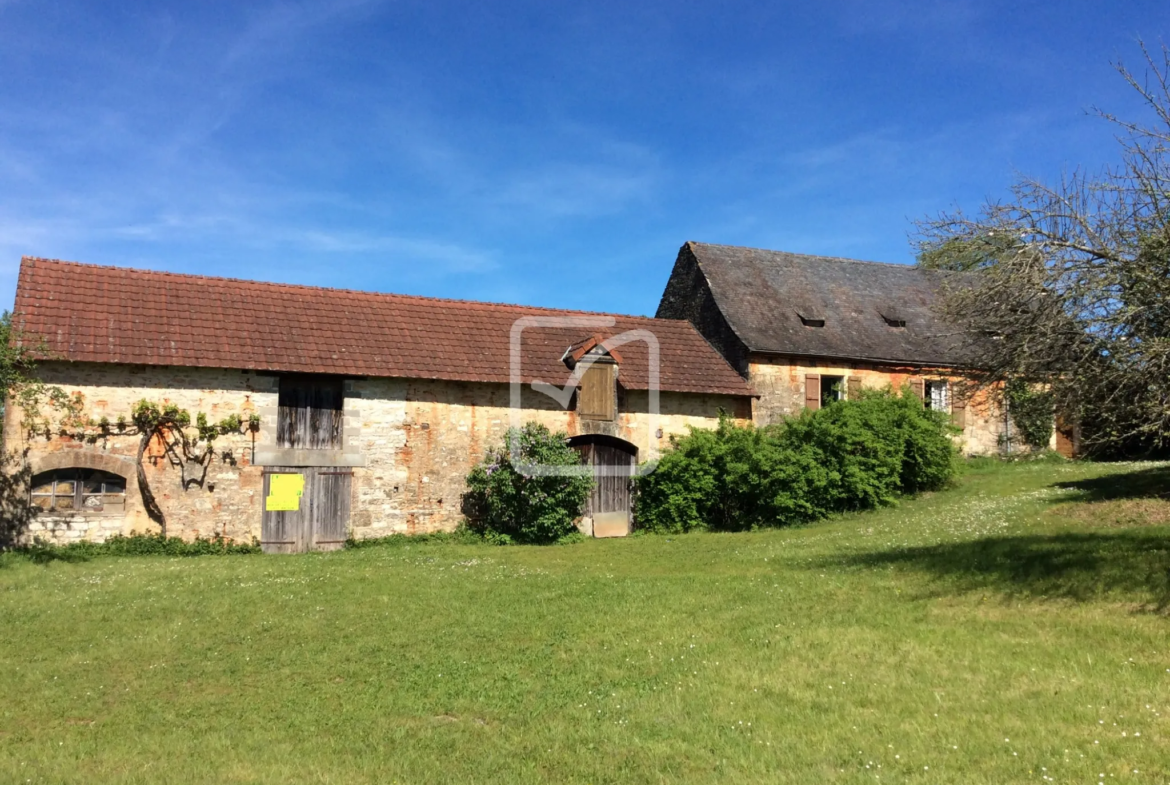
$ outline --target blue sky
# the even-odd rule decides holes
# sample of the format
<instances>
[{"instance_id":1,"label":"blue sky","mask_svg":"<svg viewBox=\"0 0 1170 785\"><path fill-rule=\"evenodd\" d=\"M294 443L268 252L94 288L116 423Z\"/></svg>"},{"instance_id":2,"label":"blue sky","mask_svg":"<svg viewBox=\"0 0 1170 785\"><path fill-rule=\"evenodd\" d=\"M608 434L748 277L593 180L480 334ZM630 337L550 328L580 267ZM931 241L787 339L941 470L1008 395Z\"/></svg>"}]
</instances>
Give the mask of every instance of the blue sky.
<instances>
[{"instance_id":1,"label":"blue sky","mask_svg":"<svg viewBox=\"0 0 1170 785\"><path fill-rule=\"evenodd\" d=\"M907 237L914 217L1002 195L1018 172L1047 180L1078 166L1098 167L1114 159L1111 127L1085 113L1092 105L1136 117L1138 106L1110 63L1140 64L1136 40L1170 39L1170 7L1165 0L1026 2L840 0L834 3L662 2L393 2L120 3L0 0L0 303L10 306L21 254L126 266L372 290L652 314L679 246L688 239L895 262L913 261Z\"/></svg>"}]
</instances>

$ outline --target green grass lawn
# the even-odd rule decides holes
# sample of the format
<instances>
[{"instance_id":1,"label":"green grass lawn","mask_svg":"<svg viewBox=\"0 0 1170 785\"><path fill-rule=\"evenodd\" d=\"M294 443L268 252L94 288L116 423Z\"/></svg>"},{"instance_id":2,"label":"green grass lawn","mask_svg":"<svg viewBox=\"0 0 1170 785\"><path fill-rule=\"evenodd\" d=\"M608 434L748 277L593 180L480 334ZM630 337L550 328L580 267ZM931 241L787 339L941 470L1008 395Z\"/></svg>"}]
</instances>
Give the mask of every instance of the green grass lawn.
<instances>
[{"instance_id":1,"label":"green grass lawn","mask_svg":"<svg viewBox=\"0 0 1170 785\"><path fill-rule=\"evenodd\" d=\"M954 490L801 529L720 535L650 536L542 548L413 543L299 557L99 558L88 562L35 564L13 553L0 558L0 782L416 783L659 782L1165 783L1170 777L1170 467L1038 464L976 467Z\"/></svg>"}]
</instances>

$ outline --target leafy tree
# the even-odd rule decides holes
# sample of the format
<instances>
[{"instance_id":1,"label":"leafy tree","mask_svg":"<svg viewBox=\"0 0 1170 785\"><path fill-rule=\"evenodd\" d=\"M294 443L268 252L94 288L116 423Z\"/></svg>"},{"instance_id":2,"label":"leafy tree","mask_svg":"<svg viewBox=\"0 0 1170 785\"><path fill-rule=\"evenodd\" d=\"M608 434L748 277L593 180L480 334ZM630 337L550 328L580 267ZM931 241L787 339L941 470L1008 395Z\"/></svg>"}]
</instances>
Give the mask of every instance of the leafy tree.
<instances>
[{"instance_id":1,"label":"leafy tree","mask_svg":"<svg viewBox=\"0 0 1170 785\"><path fill-rule=\"evenodd\" d=\"M0 430L2 430L9 400L15 401L23 407L34 406L45 391L45 386L34 376L37 348L31 347L14 324L10 312L4 311L0 316ZM35 513L27 502L27 489L31 474L24 455L10 449L0 451L0 551L11 547L18 542Z\"/></svg>"},{"instance_id":2,"label":"leafy tree","mask_svg":"<svg viewBox=\"0 0 1170 785\"><path fill-rule=\"evenodd\" d=\"M917 227L918 260L922 267L959 274L945 275L940 310L954 326L975 367L975 382L1026 385L1045 390L1061 419L1082 424L1083 443L1092 450L1139 443L1147 448L1170 447L1170 48L1154 52L1143 46L1148 78L1140 79L1120 63L1116 67L1122 78L1140 95L1151 117L1136 123L1096 109L1095 114L1117 126L1122 164L1094 175L1077 172L1052 185L1025 178L1013 185L1008 201L986 203L978 214L946 213L920 221Z\"/></svg>"},{"instance_id":3,"label":"leafy tree","mask_svg":"<svg viewBox=\"0 0 1170 785\"><path fill-rule=\"evenodd\" d=\"M21 332L13 323L11 311L4 311L0 316L0 424L9 398L27 397L33 392L39 393L43 387L34 374L38 346L30 347L29 342Z\"/></svg>"}]
</instances>

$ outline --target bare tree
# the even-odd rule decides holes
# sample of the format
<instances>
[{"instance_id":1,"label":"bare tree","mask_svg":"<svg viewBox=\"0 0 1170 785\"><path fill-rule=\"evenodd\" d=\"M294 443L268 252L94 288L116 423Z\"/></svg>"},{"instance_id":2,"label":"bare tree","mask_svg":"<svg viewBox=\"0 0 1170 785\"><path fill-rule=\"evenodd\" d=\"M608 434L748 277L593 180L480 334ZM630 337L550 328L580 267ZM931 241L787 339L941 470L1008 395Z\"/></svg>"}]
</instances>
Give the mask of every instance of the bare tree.
<instances>
[{"instance_id":1,"label":"bare tree","mask_svg":"<svg viewBox=\"0 0 1170 785\"><path fill-rule=\"evenodd\" d=\"M979 214L945 213L916 223L920 266L971 273L949 277L939 305L965 345L980 383L1020 380L1049 386L1059 416L1082 424L1087 447L1114 448L1124 445L1160 448L1170 445L1170 49L1164 44L1155 52L1141 45L1146 68L1142 79L1118 62L1118 73L1142 98L1152 117L1137 123L1096 109L1094 113L1117 127L1122 163L1093 176L1078 172L1053 185L1023 178L1012 187L1010 200L985 204Z\"/></svg>"}]
</instances>

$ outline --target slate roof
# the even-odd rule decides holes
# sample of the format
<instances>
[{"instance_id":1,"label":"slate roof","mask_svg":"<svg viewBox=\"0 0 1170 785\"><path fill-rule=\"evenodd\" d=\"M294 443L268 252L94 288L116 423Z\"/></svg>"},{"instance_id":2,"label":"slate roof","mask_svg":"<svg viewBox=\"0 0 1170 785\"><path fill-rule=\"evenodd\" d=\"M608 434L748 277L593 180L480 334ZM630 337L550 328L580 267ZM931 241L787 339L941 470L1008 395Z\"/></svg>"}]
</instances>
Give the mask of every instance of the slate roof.
<instances>
[{"instance_id":1,"label":"slate roof","mask_svg":"<svg viewBox=\"0 0 1170 785\"><path fill-rule=\"evenodd\" d=\"M708 283L716 304L737 336L751 352L959 367L965 364L957 335L930 309L946 274L905 265L871 262L740 247L689 242L688 246ZM823 327L805 325L807 321L824 319ZM891 326L886 320L906 322L904 327Z\"/></svg>"},{"instance_id":2,"label":"slate roof","mask_svg":"<svg viewBox=\"0 0 1170 785\"><path fill-rule=\"evenodd\" d=\"M30 335L43 337L51 354L69 361L227 368L271 371L509 383L510 333L519 317L610 317L614 326L531 327L522 333L522 380L564 384L570 372L560 359L569 346L599 332L604 338L626 330L649 330L660 344L660 390L750 396L749 386L688 322L682 321L290 285L119 268L26 257L21 262L14 312L15 325ZM645 342L624 343L618 381L627 389L648 389L648 348Z\"/></svg>"}]
</instances>

